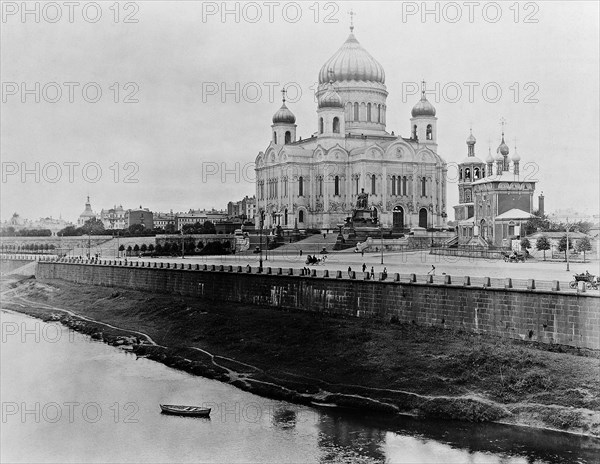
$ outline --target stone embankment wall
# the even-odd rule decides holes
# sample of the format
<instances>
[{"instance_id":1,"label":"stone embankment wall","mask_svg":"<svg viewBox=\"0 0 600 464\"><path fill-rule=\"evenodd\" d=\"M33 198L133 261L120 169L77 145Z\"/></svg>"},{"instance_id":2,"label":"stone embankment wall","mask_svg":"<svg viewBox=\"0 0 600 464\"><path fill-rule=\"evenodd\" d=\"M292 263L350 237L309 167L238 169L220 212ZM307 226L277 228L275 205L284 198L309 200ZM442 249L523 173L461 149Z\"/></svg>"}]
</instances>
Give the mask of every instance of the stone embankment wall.
<instances>
[{"instance_id":1,"label":"stone embankment wall","mask_svg":"<svg viewBox=\"0 0 600 464\"><path fill-rule=\"evenodd\" d=\"M352 317L361 317L458 329L510 338L596 349L600 349L600 300L599 293L559 291L557 281L553 290L535 289L535 282L531 281L530 289L513 289L508 278L505 288L486 285L471 286L469 277L454 279L444 275L444 283L416 283L416 276L402 280L398 274L389 276L385 281L368 280L368 276L337 272L331 275L325 270L322 275L301 276L300 270L265 268L262 274L248 267L234 266L179 265L158 263L120 265L111 260L98 263L42 262L38 262L37 277L45 279L62 279L76 283L120 287L145 291L195 296L221 301L317 312Z\"/></svg>"}]
</instances>

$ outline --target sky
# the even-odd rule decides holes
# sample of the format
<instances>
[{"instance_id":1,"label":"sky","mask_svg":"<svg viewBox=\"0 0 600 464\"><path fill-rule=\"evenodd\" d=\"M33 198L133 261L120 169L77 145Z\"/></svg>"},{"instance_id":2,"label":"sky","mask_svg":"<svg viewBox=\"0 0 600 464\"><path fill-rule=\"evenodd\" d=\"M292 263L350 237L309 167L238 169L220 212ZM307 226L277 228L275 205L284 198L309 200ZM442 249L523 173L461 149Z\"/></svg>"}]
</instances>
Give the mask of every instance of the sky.
<instances>
[{"instance_id":1,"label":"sky","mask_svg":"<svg viewBox=\"0 0 600 464\"><path fill-rule=\"evenodd\" d=\"M438 116L438 152L448 163L448 206L458 203L455 165L466 156L469 128L477 139L476 155L483 159L499 145L503 119L505 136L512 153L516 144L527 179L537 181L536 196L543 190L547 211L569 208L599 214L599 79L599 2L585 2L455 2L227 2L152 2L82 2L71 7L63 2L3 2L0 38L0 75L2 87L0 154L2 165L0 216L5 221L16 211L24 218L59 217L76 222L89 194L94 211L121 205L126 208L147 207L154 211L186 211L192 208L226 208L227 203L254 194L254 160L269 144L271 117L281 105L281 88L288 87L288 107L296 114L297 135L306 138L316 131L317 122L314 92L320 68L347 38L352 10L356 39L385 67L387 92L387 130L408 138L410 111L419 98L414 87L424 78Z\"/></svg>"}]
</instances>

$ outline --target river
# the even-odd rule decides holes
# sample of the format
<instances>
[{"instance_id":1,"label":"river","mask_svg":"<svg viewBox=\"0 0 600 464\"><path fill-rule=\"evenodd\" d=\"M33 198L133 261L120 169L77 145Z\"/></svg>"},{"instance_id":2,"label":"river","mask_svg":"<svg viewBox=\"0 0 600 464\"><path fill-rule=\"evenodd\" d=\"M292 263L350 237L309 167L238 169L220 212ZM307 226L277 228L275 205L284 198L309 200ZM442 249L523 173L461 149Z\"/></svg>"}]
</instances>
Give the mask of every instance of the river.
<instances>
[{"instance_id":1,"label":"river","mask_svg":"<svg viewBox=\"0 0 600 464\"><path fill-rule=\"evenodd\" d=\"M533 463L594 462L598 457L598 441L570 435L490 424L467 424L456 422L436 422L411 419L391 420L313 408L262 398L219 382L190 375L93 340L55 323L47 323L19 314L2 311L1 380L2 422L0 432L1 462L100 462L319 463ZM208 405L214 409L209 419L175 417L159 414L159 403Z\"/></svg>"}]
</instances>

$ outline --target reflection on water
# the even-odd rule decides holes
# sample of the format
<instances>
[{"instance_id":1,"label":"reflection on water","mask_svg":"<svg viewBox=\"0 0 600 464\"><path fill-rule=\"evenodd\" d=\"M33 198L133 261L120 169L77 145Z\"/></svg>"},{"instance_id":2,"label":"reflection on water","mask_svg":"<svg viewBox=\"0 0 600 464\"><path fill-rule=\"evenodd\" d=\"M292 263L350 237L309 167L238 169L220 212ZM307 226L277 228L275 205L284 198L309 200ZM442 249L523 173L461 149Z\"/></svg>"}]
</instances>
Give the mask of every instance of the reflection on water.
<instances>
[{"instance_id":1,"label":"reflection on water","mask_svg":"<svg viewBox=\"0 0 600 464\"><path fill-rule=\"evenodd\" d=\"M573 436L493 425L422 421L410 419L389 419L311 408L258 397L222 383L186 374L89 339L64 328L12 313L2 312L1 389L2 399L1 462L284 462L413 463L511 463L593 462L599 451L597 441ZM213 408L210 419L178 417L160 414L159 403L201 405Z\"/></svg>"}]
</instances>

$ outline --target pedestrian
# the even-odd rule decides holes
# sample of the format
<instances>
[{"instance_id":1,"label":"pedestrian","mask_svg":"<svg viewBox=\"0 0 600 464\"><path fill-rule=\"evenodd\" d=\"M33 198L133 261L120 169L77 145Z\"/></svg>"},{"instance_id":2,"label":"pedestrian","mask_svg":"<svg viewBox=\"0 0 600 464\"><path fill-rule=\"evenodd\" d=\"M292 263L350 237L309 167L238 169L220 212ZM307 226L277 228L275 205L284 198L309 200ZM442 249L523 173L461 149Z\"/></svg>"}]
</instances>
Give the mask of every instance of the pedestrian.
<instances>
[{"instance_id":1,"label":"pedestrian","mask_svg":"<svg viewBox=\"0 0 600 464\"><path fill-rule=\"evenodd\" d=\"M300 256L304 255L303 254L302 250L300 248L299 255Z\"/></svg>"},{"instance_id":2,"label":"pedestrian","mask_svg":"<svg viewBox=\"0 0 600 464\"><path fill-rule=\"evenodd\" d=\"M364 249L362 249L361 252L361 256L364 257Z\"/></svg>"},{"instance_id":3,"label":"pedestrian","mask_svg":"<svg viewBox=\"0 0 600 464\"><path fill-rule=\"evenodd\" d=\"M371 278L374 278L374 269L372 265L370 273Z\"/></svg>"},{"instance_id":4,"label":"pedestrian","mask_svg":"<svg viewBox=\"0 0 600 464\"><path fill-rule=\"evenodd\" d=\"M362 266L362 272L364 273L366 269L366 267L367 267L365 263L363 263Z\"/></svg>"},{"instance_id":5,"label":"pedestrian","mask_svg":"<svg viewBox=\"0 0 600 464\"><path fill-rule=\"evenodd\" d=\"M382 280L385 280L387 277L387 269L385 266L382 273Z\"/></svg>"},{"instance_id":6,"label":"pedestrian","mask_svg":"<svg viewBox=\"0 0 600 464\"><path fill-rule=\"evenodd\" d=\"M348 276L351 277L352 270L350 266L348 268Z\"/></svg>"},{"instance_id":7,"label":"pedestrian","mask_svg":"<svg viewBox=\"0 0 600 464\"><path fill-rule=\"evenodd\" d=\"M326 239L326 233L323 233L323 238Z\"/></svg>"},{"instance_id":8,"label":"pedestrian","mask_svg":"<svg viewBox=\"0 0 600 464\"><path fill-rule=\"evenodd\" d=\"M429 274L431 275L435 275L435 267L436 266L432 265L432 269L428 272L428 276Z\"/></svg>"}]
</instances>

